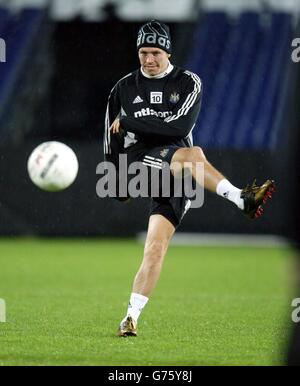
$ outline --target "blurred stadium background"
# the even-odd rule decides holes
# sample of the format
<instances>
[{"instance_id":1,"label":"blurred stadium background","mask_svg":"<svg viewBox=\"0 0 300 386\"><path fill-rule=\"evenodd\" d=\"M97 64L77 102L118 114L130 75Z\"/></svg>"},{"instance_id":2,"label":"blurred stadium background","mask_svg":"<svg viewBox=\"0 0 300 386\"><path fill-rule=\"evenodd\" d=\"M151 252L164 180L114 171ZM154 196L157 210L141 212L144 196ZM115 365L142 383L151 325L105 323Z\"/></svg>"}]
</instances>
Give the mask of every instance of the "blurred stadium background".
<instances>
[{"instance_id":1,"label":"blurred stadium background","mask_svg":"<svg viewBox=\"0 0 300 386\"><path fill-rule=\"evenodd\" d=\"M266 207L265 214L258 222L248 222L234 207L215 196L206 193L204 207L189 212L178 232L178 241L225 245L238 244L271 247L277 260L277 251L285 250L286 240L299 227L291 220L292 200L287 195L294 183L293 156L294 135L300 128L298 117L300 94L299 79L300 65L291 60L293 38L300 37L300 4L298 0L281 1L277 0L137 0L0 0L0 36L6 43L6 62L0 62L0 236L134 237L144 231L147 225L148 206L145 199L136 200L127 206L110 199L99 199L96 194L96 165L103 160L102 143L106 103L109 92L118 79L138 67L135 44L137 30L144 21L155 18L170 24L174 46L173 62L195 72L201 77L204 87L202 109L194 133L194 143L204 148L209 160L238 186L242 187L256 177L259 183L269 176L277 180L277 195ZM78 155L80 167L78 178L72 187L58 195L41 192L29 181L26 168L27 158L35 146L46 140L58 140L70 145ZM9 263L5 257L18 256L23 244L10 255L7 240L1 239L3 265ZM5 279L14 272L3 268L0 297L5 298ZM286 266L285 253L275 269L274 278ZM283 292L291 291L291 284L285 283ZM127 278L128 286L134 271L135 264ZM254 288L256 280L254 275L248 291ZM129 294L122 289L125 302ZM224 247L224 254L232 254ZM247 275L242 266L240 272ZM222 252L215 252L221 258Z\"/></svg>"},{"instance_id":2,"label":"blurred stadium background","mask_svg":"<svg viewBox=\"0 0 300 386\"><path fill-rule=\"evenodd\" d=\"M102 138L106 103L109 92L117 80L138 66L135 44L138 26L145 20L157 17L171 24L175 50L172 61L199 74L204 84L203 104L198 123L194 131L194 142L205 149L210 160L238 186L244 186L255 176L259 182L270 176L278 181L277 199L266 209L267 215L258 222L252 223L241 217L234 207L226 204L217 197L206 194L204 207L200 210L191 211L180 228L181 232L222 233L248 233L282 235L288 231L286 206L280 204L285 194L289 176L286 172L286 162L289 145L289 131L293 123L293 103L296 71L300 68L291 61L291 40L296 34L298 9L292 7L293 2L261 1L228 1L165 1L161 3L154 1L21 1L3 1L0 10L0 35L7 43L7 63L1 63L0 101L0 140L1 152L0 175L1 187L0 234L77 235L133 236L146 228L148 207L141 199L128 206L123 206L113 200L96 198L96 166L102 159ZM35 145L49 139L67 142L77 151L81 169L76 184L63 194L49 196L38 191L27 178L26 159Z\"/></svg>"}]
</instances>

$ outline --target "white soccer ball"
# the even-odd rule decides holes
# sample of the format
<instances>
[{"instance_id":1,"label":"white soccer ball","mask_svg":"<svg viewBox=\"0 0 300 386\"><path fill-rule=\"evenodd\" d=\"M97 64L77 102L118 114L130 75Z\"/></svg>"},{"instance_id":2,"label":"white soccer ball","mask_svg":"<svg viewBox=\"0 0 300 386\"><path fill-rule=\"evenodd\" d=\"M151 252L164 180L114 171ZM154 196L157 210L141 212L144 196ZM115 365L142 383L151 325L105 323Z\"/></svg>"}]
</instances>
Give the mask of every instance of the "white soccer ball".
<instances>
[{"instance_id":1,"label":"white soccer ball","mask_svg":"<svg viewBox=\"0 0 300 386\"><path fill-rule=\"evenodd\" d=\"M52 141L43 143L34 149L28 160L28 164L27 167L30 178L34 184L44 191L55 192L63 190L70 186L76 179L79 167L76 155L72 149L63 143L54 141Z\"/></svg>"}]
</instances>

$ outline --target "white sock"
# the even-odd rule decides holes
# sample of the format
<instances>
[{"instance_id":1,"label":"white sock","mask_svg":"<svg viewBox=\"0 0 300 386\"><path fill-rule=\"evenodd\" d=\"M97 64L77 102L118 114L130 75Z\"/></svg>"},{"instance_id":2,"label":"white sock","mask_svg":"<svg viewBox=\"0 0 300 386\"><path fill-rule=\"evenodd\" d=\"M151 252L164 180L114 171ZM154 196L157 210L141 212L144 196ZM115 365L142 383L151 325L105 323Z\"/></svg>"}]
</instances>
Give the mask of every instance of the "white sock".
<instances>
[{"instance_id":1,"label":"white sock","mask_svg":"<svg viewBox=\"0 0 300 386\"><path fill-rule=\"evenodd\" d=\"M225 198L234 203L242 210L244 209L244 201L241 197L241 189L239 189L231 184L227 179L222 179L218 184L216 189L216 193L224 198Z\"/></svg>"},{"instance_id":2,"label":"white sock","mask_svg":"<svg viewBox=\"0 0 300 386\"><path fill-rule=\"evenodd\" d=\"M133 293L131 295L126 317L124 318L122 322L126 320L127 317L130 316L137 322L138 319L141 313L141 312L147 303L149 299L141 294Z\"/></svg>"}]
</instances>

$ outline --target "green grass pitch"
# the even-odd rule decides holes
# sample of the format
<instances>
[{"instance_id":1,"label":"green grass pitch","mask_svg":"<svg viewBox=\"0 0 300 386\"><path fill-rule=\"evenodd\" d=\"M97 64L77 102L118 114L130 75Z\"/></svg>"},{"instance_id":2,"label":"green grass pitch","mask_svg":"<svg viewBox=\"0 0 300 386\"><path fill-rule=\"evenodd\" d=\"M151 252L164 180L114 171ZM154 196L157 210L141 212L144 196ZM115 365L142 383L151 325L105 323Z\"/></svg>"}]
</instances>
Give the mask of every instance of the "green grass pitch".
<instances>
[{"instance_id":1,"label":"green grass pitch","mask_svg":"<svg viewBox=\"0 0 300 386\"><path fill-rule=\"evenodd\" d=\"M292 252L286 248L271 249L182 247L174 246L169 249L158 285L139 320L139 336L135 338L117 338L115 334L119 321L125 313L134 275L141 259L143 246L131 240L70 240L0 239L0 297L6 301L7 323L0 323L0 365L207 365L277 365L282 363L288 334L287 323L290 317L292 293L291 288Z\"/></svg>"}]
</instances>

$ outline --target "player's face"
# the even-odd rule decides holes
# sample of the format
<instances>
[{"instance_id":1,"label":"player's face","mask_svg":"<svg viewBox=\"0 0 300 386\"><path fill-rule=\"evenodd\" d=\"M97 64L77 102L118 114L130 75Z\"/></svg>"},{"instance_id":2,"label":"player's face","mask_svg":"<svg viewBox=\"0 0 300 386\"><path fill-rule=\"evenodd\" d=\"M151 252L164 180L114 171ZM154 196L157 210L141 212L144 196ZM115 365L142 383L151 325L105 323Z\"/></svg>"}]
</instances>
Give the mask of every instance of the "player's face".
<instances>
[{"instance_id":1,"label":"player's face","mask_svg":"<svg viewBox=\"0 0 300 386\"><path fill-rule=\"evenodd\" d=\"M138 53L141 66L147 75L153 76L157 75L165 71L168 65L168 62L170 55L164 51L158 48L147 47L140 48Z\"/></svg>"}]
</instances>

